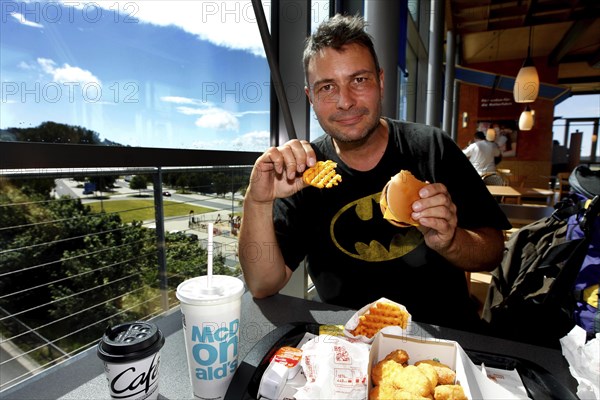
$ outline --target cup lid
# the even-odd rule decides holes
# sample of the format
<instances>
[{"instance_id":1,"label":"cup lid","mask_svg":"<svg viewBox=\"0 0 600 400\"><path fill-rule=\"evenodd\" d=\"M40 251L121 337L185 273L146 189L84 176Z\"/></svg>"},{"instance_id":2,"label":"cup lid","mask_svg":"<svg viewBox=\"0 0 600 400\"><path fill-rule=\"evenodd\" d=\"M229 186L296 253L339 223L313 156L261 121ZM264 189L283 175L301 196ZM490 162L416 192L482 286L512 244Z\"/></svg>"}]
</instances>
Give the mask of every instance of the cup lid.
<instances>
[{"instance_id":1,"label":"cup lid","mask_svg":"<svg viewBox=\"0 0 600 400\"><path fill-rule=\"evenodd\" d=\"M137 359L145 358L161 349L164 344L165 340L164 336L155 324L149 322L139 321L125 323L112 327L108 327L100 341L97 350L99 358L105 361L116 362L128 362Z\"/></svg>"},{"instance_id":2,"label":"cup lid","mask_svg":"<svg viewBox=\"0 0 600 400\"><path fill-rule=\"evenodd\" d=\"M213 275L211 278L211 286L208 286L208 276L201 276L189 279L178 285L176 295L179 300L187 304L200 305L215 305L230 302L236 300L242 296L244 292L244 284L239 278L225 275Z\"/></svg>"}]
</instances>

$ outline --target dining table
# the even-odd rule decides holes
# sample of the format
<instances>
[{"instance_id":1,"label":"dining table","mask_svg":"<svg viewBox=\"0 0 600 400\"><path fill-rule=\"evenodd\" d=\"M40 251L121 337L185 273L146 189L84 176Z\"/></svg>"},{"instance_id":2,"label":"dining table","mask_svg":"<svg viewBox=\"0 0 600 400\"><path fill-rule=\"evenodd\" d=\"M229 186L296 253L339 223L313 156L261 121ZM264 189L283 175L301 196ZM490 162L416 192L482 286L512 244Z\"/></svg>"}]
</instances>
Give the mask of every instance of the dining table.
<instances>
[{"instance_id":1,"label":"dining table","mask_svg":"<svg viewBox=\"0 0 600 400\"><path fill-rule=\"evenodd\" d=\"M500 202L504 202L508 199L514 199L516 204L522 204L524 198L529 198L544 199L548 205L554 205L554 191L547 189L531 187L518 187L498 185L488 185L487 188L494 197L500 198Z\"/></svg>"},{"instance_id":2,"label":"dining table","mask_svg":"<svg viewBox=\"0 0 600 400\"><path fill-rule=\"evenodd\" d=\"M257 300L249 292L245 292L242 299L238 355L240 362L238 370L251 368L256 362L257 355L264 354L264 342L274 342L281 329L292 324L317 324L336 325L345 324L356 310L280 294ZM1 392L0 398L9 400L16 399L30 400L43 399L110 399L102 361L97 357L96 348L92 347ZM568 363L559 350L433 325L413 321L412 334L425 338L435 338L457 341L466 351L491 352L500 356L517 358L542 367L562 389L575 393L577 382L569 372ZM180 308L178 306L152 320L167 338L161 352L159 372L159 400L194 399L189 379ZM239 384L234 377L232 385Z\"/></svg>"},{"instance_id":3,"label":"dining table","mask_svg":"<svg viewBox=\"0 0 600 400\"><path fill-rule=\"evenodd\" d=\"M515 199L517 204L520 204L521 192L514 188L510 186L502 185L486 185L488 189L493 196L500 199L500 202L504 202L504 200L508 198Z\"/></svg>"}]
</instances>

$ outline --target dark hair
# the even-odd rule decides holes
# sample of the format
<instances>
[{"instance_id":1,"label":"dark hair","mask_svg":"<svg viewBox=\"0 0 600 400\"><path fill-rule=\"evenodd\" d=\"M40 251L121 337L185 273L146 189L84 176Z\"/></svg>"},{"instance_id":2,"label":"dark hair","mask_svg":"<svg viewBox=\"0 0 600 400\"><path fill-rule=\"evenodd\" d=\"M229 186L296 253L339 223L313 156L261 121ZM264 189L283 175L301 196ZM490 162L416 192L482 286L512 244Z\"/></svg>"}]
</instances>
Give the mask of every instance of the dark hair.
<instances>
[{"instance_id":1,"label":"dark hair","mask_svg":"<svg viewBox=\"0 0 600 400\"><path fill-rule=\"evenodd\" d=\"M486 138L485 134L481 131L476 131L474 135L474 138L482 140L486 140Z\"/></svg>"},{"instance_id":2,"label":"dark hair","mask_svg":"<svg viewBox=\"0 0 600 400\"><path fill-rule=\"evenodd\" d=\"M340 50L345 45L357 43L367 48L372 55L376 69L377 77L380 71L380 67L371 36L364 30L366 24L363 18L359 15L351 16L336 14L336 15L320 24L315 33L307 38L303 55L303 61L306 83L308 86L308 65L312 57L324 48L330 47L336 50Z\"/></svg>"}]
</instances>

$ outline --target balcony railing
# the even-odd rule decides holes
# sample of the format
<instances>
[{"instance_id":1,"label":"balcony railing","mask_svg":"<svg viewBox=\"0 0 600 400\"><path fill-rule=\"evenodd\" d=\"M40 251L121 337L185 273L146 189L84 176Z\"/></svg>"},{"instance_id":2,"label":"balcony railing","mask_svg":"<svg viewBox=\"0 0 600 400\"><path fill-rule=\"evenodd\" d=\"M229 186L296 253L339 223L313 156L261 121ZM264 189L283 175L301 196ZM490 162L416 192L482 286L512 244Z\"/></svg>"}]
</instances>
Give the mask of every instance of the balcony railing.
<instances>
[{"instance_id":1,"label":"balcony railing","mask_svg":"<svg viewBox=\"0 0 600 400\"><path fill-rule=\"evenodd\" d=\"M230 152L17 143L1 142L0 147L0 244L0 277L1 391L96 344L107 326L126 320L146 320L179 305L174 293L178 283L189 277L206 272L207 222L214 223L215 273L240 275L237 259L237 229L239 225L242 195L251 167L258 154ZM186 183L185 176L217 176L224 180L218 194L212 193L215 182L204 185ZM150 182L147 188L131 189L124 177L141 176ZM102 183L102 176L107 181L118 179L110 187L93 190L80 179ZM51 187L45 195L43 187Z\"/></svg>"}]
</instances>

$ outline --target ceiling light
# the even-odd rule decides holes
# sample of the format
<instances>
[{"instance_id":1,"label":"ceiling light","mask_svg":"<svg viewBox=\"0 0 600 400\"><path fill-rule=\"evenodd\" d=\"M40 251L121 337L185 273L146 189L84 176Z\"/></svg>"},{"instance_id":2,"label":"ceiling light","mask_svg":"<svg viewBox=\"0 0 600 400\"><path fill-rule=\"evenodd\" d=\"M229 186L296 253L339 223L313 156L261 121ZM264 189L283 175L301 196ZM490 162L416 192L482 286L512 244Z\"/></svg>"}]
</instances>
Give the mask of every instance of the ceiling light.
<instances>
[{"instance_id":1,"label":"ceiling light","mask_svg":"<svg viewBox=\"0 0 600 400\"><path fill-rule=\"evenodd\" d=\"M534 122L533 113L529 106L526 106L525 110L521 113L518 124L520 130L524 131L528 131L532 129Z\"/></svg>"},{"instance_id":2,"label":"ceiling light","mask_svg":"<svg viewBox=\"0 0 600 400\"><path fill-rule=\"evenodd\" d=\"M531 56L531 49L532 31L530 26L529 41L527 56L515 80L513 92L515 102L520 103L530 103L535 101L539 92L539 78L536 67L533 63Z\"/></svg>"}]
</instances>

